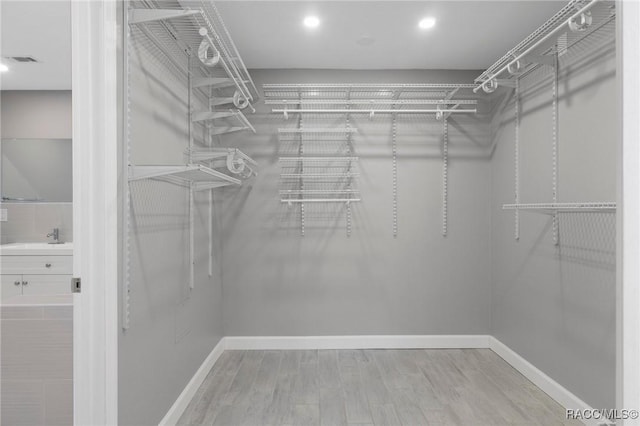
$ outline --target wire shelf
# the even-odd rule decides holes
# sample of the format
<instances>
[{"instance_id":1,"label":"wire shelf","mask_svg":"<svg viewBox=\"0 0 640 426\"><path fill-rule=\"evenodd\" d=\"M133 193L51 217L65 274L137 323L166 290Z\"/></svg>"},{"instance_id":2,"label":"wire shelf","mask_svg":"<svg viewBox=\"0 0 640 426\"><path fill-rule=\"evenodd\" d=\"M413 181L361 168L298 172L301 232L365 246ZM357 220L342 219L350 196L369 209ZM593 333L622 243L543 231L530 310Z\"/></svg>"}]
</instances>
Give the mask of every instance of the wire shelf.
<instances>
[{"instance_id":1,"label":"wire shelf","mask_svg":"<svg viewBox=\"0 0 640 426\"><path fill-rule=\"evenodd\" d=\"M280 157L278 162L293 163L303 162L316 163L345 163L350 164L354 162L358 161L358 157L344 157L334 156L312 157L298 157L288 156L286 157Z\"/></svg>"},{"instance_id":2,"label":"wire shelf","mask_svg":"<svg viewBox=\"0 0 640 426\"><path fill-rule=\"evenodd\" d=\"M347 172L343 173L281 173L281 178L286 179L339 179L337 180L351 178L359 176L359 173L353 172Z\"/></svg>"},{"instance_id":3,"label":"wire shelf","mask_svg":"<svg viewBox=\"0 0 640 426\"><path fill-rule=\"evenodd\" d=\"M509 71L508 66L519 59L526 63L529 55L539 56L530 61L535 65L549 52L555 50L554 46L557 41L559 53L563 53L567 48L596 31L615 17L615 3L611 1L589 0L572 0L564 7L537 29L499 59L475 79L476 85L474 91L478 90L482 84L496 79L501 75ZM570 31L568 21L582 11L590 14L591 24L586 28L576 31ZM516 74L520 76L525 69ZM511 72L508 77L512 77Z\"/></svg>"},{"instance_id":4,"label":"wire shelf","mask_svg":"<svg viewBox=\"0 0 640 426\"><path fill-rule=\"evenodd\" d=\"M229 79L228 81L217 80L214 84L220 87L235 87L245 100L251 102L258 98L258 92L213 2L202 0L150 0L146 1L132 1L129 13L129 24L139 27L146 35L150 37L163 53L170 58L183 73L188 74L190 70L187 60L192 52L196 52L205 38L209 43L219 54L219 67ZM196 81L198 87L203 83L201 79Z\"/></svg>"},{"instance_id":5,"label":"wire shelf","mask_svg":"<svg viewBox=\"0 0 640 426\"><path fill-rule=\"evenodd\" d=\"M359 202L362 200L359 198L300 198L297 199L293 198L282 198L281 201L283 203L344 203Z\"/></svg>"},{"instance_id":6,"label":"wire shelf","mask_svg":"<svg viewBox=\"0 0 640 426\"><path fill-rule=\"evenodd\" d=\"M326 195L330 194L332 195L355 194L359 194L359 191L354 189L347 189L343 190L335 189L319 190L307 189L302 190L279 190L280 195L296 195L313 194L317 195L318 194L322 194Z\"/></svg>"},{"instance_id":7,"label":"wire shelf","mask_svg":"<svg viewBox=\"0 0 640 426\"><path fill-rule=\"evenodd\" d=\"M355 99L359 98L382 99L402 99L404 94L410 98L417 97L421 98L445 96L451 92L463 89L472 89L476 85L459 83L443 84L317 84L263 84L263 90L265 98L292 99L306 98L317 99Z\"/></svg>"},{"instance_id":8,"label":"wire shelf","mask_svg":"<svg viewBox=\"0 0 640 426\"><path fill-rule=\"evenodd\" d=\"M552 215L559 213L582 213L597 212L601 213L616 212L616 202L586 202L584 203L530 203L504 204L502 207L503 210L519 210Z\"/></svg>"},{"instance_id":9,"label":"wire shelf","mask_svg":"<svg viewBox=\"0 0 640 426\"><path fill-rule=\"evenodd\" d=\"M279 99L267 99L263 102L267 105L290 105L294 106L301 105L346 105L365 106L373 108L380 108L387 107L391 105L395 106L414 105L453 105L457 104L464 105L474 105L479 102L474 99L458 99L460 100L446 99L349 99L317 99L312 99L295 100Z\"/></svg>"},{"instance_id":10,"label":"wire shelf","mask_svg":"<svg viewBox=\"0 0 640 426\"><path fill-rule=\"evenodd\" d=\"M188 164L184 165L141 165L129 166L129 182L145 179L163 179L180 184L194 184L196 190L205 189L210 189L230 185L240 185L241 181L223 173L200 164Z\"/></svg>"},{"instance_id":11,"label":"wire shelf","mask_svg":"<svg viewBox=\"0 0 640 426\"><path fill-rule=\"evenodd\" d=\"M404 106L411 105L473 105L477 103L470 89L474 89L474 84L450 83L452 84L263 84L263 91L266 104L278 105L307 106L328 106L347 105L361 106L365 109L388 109L392 106L400 109ZM468 93L465 99L454 99L454 95L460 98L459 92Z\"/></svg>"},{"instance_id":12,"label":"wire shelf","mask_svg":"<svg viewBox=\"0 0 640 426\"><path fill-rule=\"evenodd\" d=\"M337 134L342 134L357 133L359 129L355 128L349 127L347 128L279 128L278 130L279 134Z\"/></svg>"}]
</instances>

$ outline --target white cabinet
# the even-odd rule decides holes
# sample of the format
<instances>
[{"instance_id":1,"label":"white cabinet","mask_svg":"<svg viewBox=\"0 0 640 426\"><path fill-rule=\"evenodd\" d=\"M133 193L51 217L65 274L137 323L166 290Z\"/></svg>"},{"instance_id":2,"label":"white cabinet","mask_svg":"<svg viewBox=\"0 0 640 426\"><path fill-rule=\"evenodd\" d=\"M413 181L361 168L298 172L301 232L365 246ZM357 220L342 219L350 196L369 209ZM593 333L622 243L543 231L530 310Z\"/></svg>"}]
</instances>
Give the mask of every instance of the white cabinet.
<instances>
[{"instance_id":1,"label":"white cabinet","mask_svg":"<svg viewBox=\"0 0 640 426\"><path fill-rule=\"evenodd\" d=\"M8 274L2 274L0 277L0 295L2 299L5 299L14 296L22 294L22 275Z\"/></svg>"},{"instance_id":2,"label":"white cabinet","mask_svg":"<svg viewBox=\"0 0 640 426\"><path fill-rule=\"evenodd\" d=\"M72 256L60 255L4 255L0 257L2 275L0 275L1 283L1 298L6 299L10 297L19 295L50 294L60 294L71 293L70 284L72 273Z\"/></svg>"}]
</instances>

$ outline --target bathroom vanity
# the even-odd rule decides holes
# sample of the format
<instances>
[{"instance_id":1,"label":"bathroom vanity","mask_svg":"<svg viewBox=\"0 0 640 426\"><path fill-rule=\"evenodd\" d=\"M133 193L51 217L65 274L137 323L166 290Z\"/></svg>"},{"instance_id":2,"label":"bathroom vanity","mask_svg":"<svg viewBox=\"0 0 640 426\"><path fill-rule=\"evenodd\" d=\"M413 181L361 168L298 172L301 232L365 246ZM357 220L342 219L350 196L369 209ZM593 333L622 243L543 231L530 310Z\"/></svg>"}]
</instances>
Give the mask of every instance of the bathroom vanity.
<instances>
[{"instance_id":1,"label":"bathroom vanity","mask_svg":"<svg viewBox=\"0 0 640 426\"><path fill-rule=\"evenodd\" d=\"M0 245L0 278L1 284L0 293L2 300L21 295L40 295L67 294L71 293L72 259L73 243L54 244L40 243L13 243Z\"/></svg>"}]
</instances>

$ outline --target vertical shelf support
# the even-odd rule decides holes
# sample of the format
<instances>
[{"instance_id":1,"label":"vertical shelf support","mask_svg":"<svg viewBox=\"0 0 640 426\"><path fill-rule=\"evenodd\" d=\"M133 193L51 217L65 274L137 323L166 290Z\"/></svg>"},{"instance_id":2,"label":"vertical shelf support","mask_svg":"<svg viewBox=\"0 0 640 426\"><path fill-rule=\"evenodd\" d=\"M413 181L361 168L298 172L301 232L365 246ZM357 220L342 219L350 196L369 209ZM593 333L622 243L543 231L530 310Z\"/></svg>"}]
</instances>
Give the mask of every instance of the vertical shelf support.
<instances>
[{"instance_id":1,"label":"vertical shelf support","mask_svg":"<svg viewBox=\"0 0 640 426\"><path fill-rule=\"evenodd\" d=\"M393 237L396 238L398 234L398 188L397 165L397 114L392 112L392 217L392 227ZM394 99L398 99L399 92L394 93ZM393 104L390 109L394 109L397 107Z\"/></svg>"},{"instance_id":2,"label":"vertical shelf support","mask_svg":"<svg viewBox=\"0 0 640 426\"><path fill-rule=\"evenodd\" d=\"M347 237L351 237L352 219L351 203L347 202L346 205L346 229ZM353 156L352 141L352 134L348 130L347 135L347 156L349 157ZM350 128L350 114L346 112L346 128ZM348 167L348 173L352 173L352 164L349 160ZM352 182L350 177L349 183L347 187L348 191L352 189ZM351 93L349 89L347 92L347 101L351 100ZM349 110L351 106L349 102L347 102L346 109Z\"/></svg>"},{"instance_id":3,"label":"vertical shelf support","mask_svg":"<svg viewBox=\"0 0 640 426\"><path fill-rule=\"evenodd\" d=\"M517 76L515 79L514 104L515 123L514 125L515 129L514 150L514 204L520 204L520 175L519 164L520 134L520 81ZM520 236L519 212L517 208L514 212L515 225L514 223L514 236L516 241L519 241Z\"/></svg>"},{"instance_id":4,"label":"vertical shelf support","mask_svg":"<svg viewBox=\"0 0 640 426\"><path fill-rule=\"evenodd\" d=\"M443 237L447 237L448 227L448 156L448 119L445 117L443 117L443 168L442 170L443 174L442 203L442 233Z\"/></svg>"},{"instance_id":5,"label":"vertical shelf support","mask_svg":"<svg viewBox=\"0 0 640 426\"><path fill-rule=\"evenodd\" d=\"M195 284L195 258L194 235L194 192L193 183L190 183L189 188L189 269L189 288L194 290Z\"/></svg>"},{"instance_id":6,"label":"vertical shelf support","mask_svg":"<svg viewBox=\"0 0 640 426\"><path fill-rule=\"evenodd\" d=\"M558 196L558 90L559 66L557 43L556 48L553 54L552 85L552 202L557 204ZM552 220L552 225L553 241L556 246L559 245L559 223L557 214L554 214Z\"/></svg>"},{"instance_id":7,"label":"vertical shelf support","mask_svg":"<svg viewBox=\"0 0 640 426\"><path fill-rule=\"evenodd\" d=\"M303 238L305 235L305 203L301 201L300 206L301 234ZM301 160L299 167L300 179L300 190L304 192L304 182L303 178L304 170L304 165ZM303 145L304 133L300 133L299 136L300 137L298 151L298 156L303 158L304 152ZM303 129L303 114L298 114L298 129ZM302 108L302 94L298 90L299 102L298 108Z\"/></svg>"},{"instance_id":8,"label":"vertical shelf support","mask_svg":"<svg viewBox=\"0 0 640 426\"><path fill-rule=\"evenodd\" d=\"M195 206L194 197L194 184L190 182L189 187L189 269L189 288L192 290L195 286L195 257L194 226L194 210ZM191 161L191 153L193 150L193 111L194 113L192 94L193 84L192 65L193 57L190 50L188 53L188 67L187 82L188 90L187 94L188 112L188 147L190 159Z\"/></svg>"},{"instance_id":9,"label":"vertical shelf support","mask_svg":"<svg viewBox=\"0 0 640 426\"><path fill-rule=\"evenodd\" d=\"M125 331L129 329L130 325L131 292L130 277L130 236L131 232L130 225L132 219L131 211L131 207L130 191L128 179L122 179L123 207L122 217L123 223L122 248L122 280L123 286L121 294L122 300L122 327ZM126 40L123 44L124 51L123 70L125 81L124 89L125 109L125 114L124 121L125 125L123 138L124 146L122 152L122 162L123 166L128 168L130 164L130 142L131 137L130 124L131 103L130 100L130 84L131 80L130 71L130 49L131 31L128 21L128 13L125 12L123 25L126 33Z\"/></svg>"}]
</instances>

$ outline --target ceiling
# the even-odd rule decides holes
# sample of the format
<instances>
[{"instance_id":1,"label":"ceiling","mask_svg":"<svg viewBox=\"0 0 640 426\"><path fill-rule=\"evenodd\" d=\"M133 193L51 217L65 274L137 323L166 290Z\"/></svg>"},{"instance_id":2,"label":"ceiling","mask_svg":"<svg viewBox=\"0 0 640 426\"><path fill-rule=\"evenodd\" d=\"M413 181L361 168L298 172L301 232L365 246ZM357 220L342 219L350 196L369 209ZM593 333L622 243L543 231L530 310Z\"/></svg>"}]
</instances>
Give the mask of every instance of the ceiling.
<instances>
[{"instance_id":1,"label":"ceiling","mask_svg":"<svg viewBox=\"0 0 640 426\"><path fill-rule=\"evenodd\" d=\"M0 61L9 67L9 71L0 73L0 87L4 90L71 90L71 31L70 0L62 1L53 0L29 1L0 0L0 18L1 38ZM39 61L36 63L16 63L4 58L9 56L31 56Z\"/></svg>"},{"instance_id":2,"label":"ceiling","mask_svg":"<svg viewBox=\"0 0 640 426\"><path fill-rule=\"evenodd\" d=\"M487 67L562 7L565 1L329 1L257 1L223 0L216 4L248 68L403 69L481 69ZM71 88L71 43L70 0L0 0L1 56L32 56L40 62L23 64L1 59L11 70L0 74L0 87L4 90L62 90ZM438 21L431 30L419 30L417 21L426 16L434 16ZM311 30L302 25L303 17L313 14L322 20L318 28Z\"/></svg>"},{"instance_id":3,"label":"ceiling","mask_svg":"<svg viewBox=\"0 0 640 426\"><path fill-rule=\"evenodd\" d=\"M327 68L350 69L482 69L489 66L564 6L566 1L335 1L239 1L227 0L215 2L238 49L248 68ZM306 15L316 15L321 21L320 26L311 31L301 23ZM437 20L435 27L429 30L419 30L418 23L424 16L434 16Z\"/></svg>"}]
</instances>

